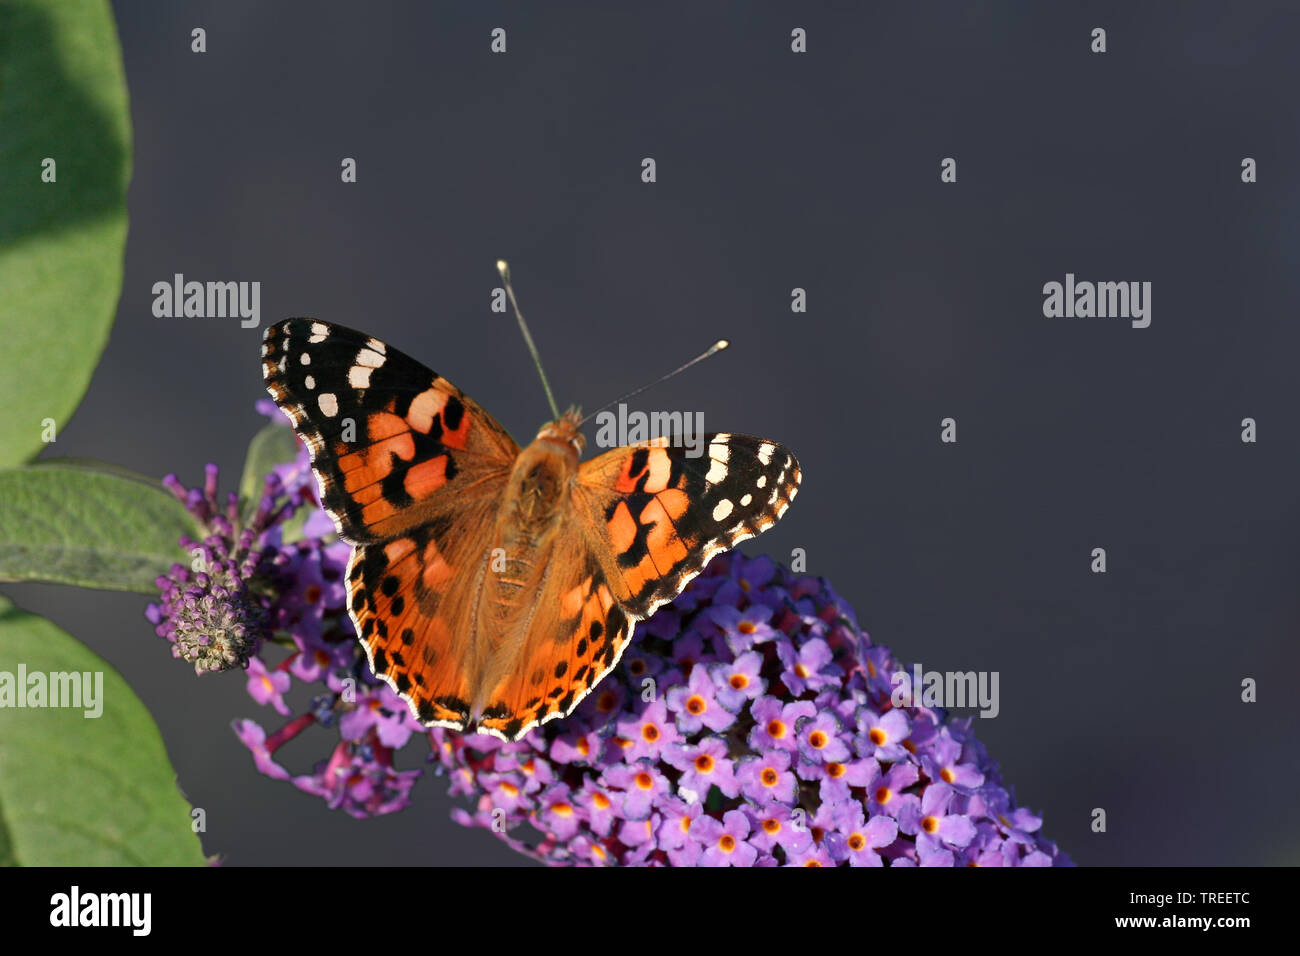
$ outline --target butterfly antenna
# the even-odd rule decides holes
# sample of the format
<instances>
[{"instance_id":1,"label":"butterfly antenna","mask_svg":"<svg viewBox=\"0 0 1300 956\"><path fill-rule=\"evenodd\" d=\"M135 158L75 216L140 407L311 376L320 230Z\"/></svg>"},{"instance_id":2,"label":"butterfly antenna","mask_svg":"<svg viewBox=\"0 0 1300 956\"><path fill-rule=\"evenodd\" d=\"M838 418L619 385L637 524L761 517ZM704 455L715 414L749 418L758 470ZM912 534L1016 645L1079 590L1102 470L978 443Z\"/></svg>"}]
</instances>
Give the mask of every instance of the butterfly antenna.
<instances>
[{"instance_id":1,"label":"butterfly antenna","mask_svg":"<svg viewBox=\"0 0 1300 956\"><path fill-rule=\"evenodd\" d=\"M583 418L580 425L610 406L624 401L644 391L669 379L729 346L728 340L723 339L717 341L707 350L674 370L647 384L641 386L614 400L603 405Z\"/></svg>"},{"instance_id":2,"label":"butterfly antenna","mask_svg":"<svg viewBox=\"0 0 1300 956\"><path fill-rule=\"evenodd\" d=\"M533 359L548 401L555 419L558 420L561 416L554 398L541 362L538 350L533 340L522 313L519 308L511 283L509 265L503 260L498 260L497 267L503 281L506 292L515 314L524 339Z\"/></svg>"}]
</instances>

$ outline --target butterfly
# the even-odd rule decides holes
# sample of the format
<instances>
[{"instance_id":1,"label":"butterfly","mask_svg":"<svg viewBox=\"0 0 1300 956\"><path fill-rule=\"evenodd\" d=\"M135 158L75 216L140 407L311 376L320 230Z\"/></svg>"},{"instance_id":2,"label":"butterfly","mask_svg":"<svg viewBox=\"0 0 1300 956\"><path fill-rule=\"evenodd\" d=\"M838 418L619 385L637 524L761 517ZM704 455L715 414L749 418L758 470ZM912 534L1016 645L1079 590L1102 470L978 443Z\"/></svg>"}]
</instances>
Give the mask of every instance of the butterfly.
<instances>
[{"instance_id":1,"label":"butterfly","mask_svg":"<svg viewBox=\"0 0 1300 956\"><path fill-rule=\"evenodd\" d=\"M517 739L535 726L567 715L614 668L631 639L634 625L677 596L714 555L773 526L796 496L802 473L794 456L777 442L736 434L709 433L697 458L665 437L607 451L583 463L582 416L573 408L546 424L523 450L490 415L442 376L383 342L358 331L308 318L290 318L266 329L262 353L265 384L309 451L323 506L352 552L347 573L348 608L373 672L391 686L423 724Z\"/></svg>"}]
</instances>

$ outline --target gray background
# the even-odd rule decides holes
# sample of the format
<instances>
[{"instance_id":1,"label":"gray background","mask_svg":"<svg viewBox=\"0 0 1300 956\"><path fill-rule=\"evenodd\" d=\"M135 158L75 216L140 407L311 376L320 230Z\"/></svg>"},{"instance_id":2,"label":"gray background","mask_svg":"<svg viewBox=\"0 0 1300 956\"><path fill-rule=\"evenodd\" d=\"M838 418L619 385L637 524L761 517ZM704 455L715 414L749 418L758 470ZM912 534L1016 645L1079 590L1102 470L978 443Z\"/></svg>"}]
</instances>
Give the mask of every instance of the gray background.
<instances>
[{"instance_id":1,"label":"gray background","mask_svg":"<svg viewBox=\"0 0 1300 956\"><path fill-rule=\"evenodd\" d=\"M154 319L150 286L178 271L193 279L261 281L263 324L308 314L371 331L453 379L523 440L548 416L541 390L511 321L488 311L496 258L507 258L560 401L596 406L728 336L734 348L638 400L639 407L703 411L708 428L756 433L789 443L805 465L803 494L778 528L743 549L787 559L794 546L851 601L872 637L931 669L1000 671L1001 715L976 726L1021 802L1045 815L1045 832L1082 864L1296 863L1297 591L1297 420L1295 415L1300 179L1295 98L1300 15L1294 5L657 4L652 5L117 3L133 110L135 159L125 288L113 337L84 404L58 439L57 454L95 456L195 483L212 460L234 481L258 417L260 332L223 319ZM139 596L12 585L15 598L81 637L122 671L157 717L186 795L209 812L205 848L235 864L509 864L523 862L486 834L450 823L444 781L425 777L408 812L360 823L257 773L228 724L241 715L279 724L245 695L241 676L194 678L150 631ZM1040 288L1069 271L1083 279L1152 281L1153 325L1140 331L1117 319L1045 319ZM283 752L297 772L319 753L310 745ZM1238 701L1244 676L1261 680L1259 704ZM792 287L808 289L809 314L790 315ZM339 182L341 157L358 158L359 183ZM488 52L492 27L508 28L508 54ZM957 418L960 443L940 444L939 421ZM942 157L958 158L958 184L939 183ZM791 27L808 29L809 53L789 52ZM1089 53L1092 27L1108 29L1109 53ZM1243 416L1259 421L1258 445L1238 440ZM1257 158L1260 182L1240 182L1241 157ZM1090 573L1090 550L1108 550L1109 574ZM640 183L642 157L657 158L659 183ZM190 53L192 27L207 28L208 53ZM1092 808L1108 810L1109 832L1090 833Z\"/></svg>"}]
</instances>

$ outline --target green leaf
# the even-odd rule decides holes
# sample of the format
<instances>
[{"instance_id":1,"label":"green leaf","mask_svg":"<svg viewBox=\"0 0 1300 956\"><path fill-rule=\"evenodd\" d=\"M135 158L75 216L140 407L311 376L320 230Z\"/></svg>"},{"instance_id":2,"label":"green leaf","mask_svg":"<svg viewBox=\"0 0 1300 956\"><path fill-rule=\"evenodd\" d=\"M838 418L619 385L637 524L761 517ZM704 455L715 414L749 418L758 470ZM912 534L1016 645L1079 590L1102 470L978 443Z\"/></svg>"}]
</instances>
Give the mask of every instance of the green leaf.
<instances>
[{"instance_id":1,"label":"green leaf","mask_svg":"<svg viewBox=\"0 0 1300 956\"><path fill-rule=\"evenodd\" d=\"M190 555L179 546L180 536L203 537L199 525L174 496L162 488L117 474L96 472L86 468L45 464L0 472L0 580L45 581L108 589L156 593L155 577L166 573L174 562L190 563Z\"/></svg>"},{"instance_id":2,"label":"green leaf","mask_svg":"<svg viewBox=\"0 0 1300 956\"><path fill-rule=\"evenodd\" d=\"M116 463L86 457L63 456L42 459L34 463L34 467L53 467L69 469L77 469L118 476L157 489L160 485L159 480Z\"/></svg>"},{"instance_id":3,"label":"green leaf","mask_svg":"<svg viewBox=\"0 0 1300 956\"><path fill-rule=\"evenodd\" d=\"M79 707L15 707L16 696L0 708L0 865L55 866L164 865L204 865L201 843L192 831L189 805L178 790L173 770L154 720L120 675L107 663L49 621L21 610L0 596L0 680L19 693L27 689L14 686L21 666L27 675L52 673L93 675L79 686L92 689L102 680L92 708L83 697ZM103 710L98 717L86 717L97 709Z\"/></svg>"},{"instance_id":4,"label":"green leaf","mask_svg":"<svg viewBox=\"0 0 1300 956\"><path fill-rule=\"evenodd\" d=\"M0 468L28 461L42 451L46 419L61 430L82 398L109 335L121 289L126 229L126 191L130 176L130 127L125 79L112 11L105 0L11 1L0 4L0 270L0 338L4 343L0 388ZM42 182L44 159L54 159L55 182Z\"/></svg>"},{"instance_id":5,"label":"green leaf","mask_svg":"<svg viewBox=\"0 0 1300 956\"><path fill-rule=\"evenodd\" d=\"M247 450L239 491L241 511L246 517L261 498L265 479L274 466L294 461L298 452L297 438L290 427L274 424L268 424L258 431L251 441Z\"/></svg>"}]
</instances>

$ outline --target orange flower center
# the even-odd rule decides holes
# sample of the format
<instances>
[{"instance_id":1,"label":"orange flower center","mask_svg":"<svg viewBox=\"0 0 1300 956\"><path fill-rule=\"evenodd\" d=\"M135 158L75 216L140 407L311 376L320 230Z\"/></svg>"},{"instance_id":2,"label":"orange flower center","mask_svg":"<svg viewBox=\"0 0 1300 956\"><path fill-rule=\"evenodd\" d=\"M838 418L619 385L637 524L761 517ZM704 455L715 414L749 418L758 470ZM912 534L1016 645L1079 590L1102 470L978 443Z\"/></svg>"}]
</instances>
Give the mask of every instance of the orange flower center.
<instances>
[{"instance_id":1,"label":"orange flower center","mask_svg":"<svg viewBox=\"0 0 1300 956\"><path fill-rule=\"evenodd\" d=\"M767 733L774 739L781 739L785 737L786 733L786 726L780 719L772 719L767 725Z\"/></svg>"},{"instance_id":2,"label":"orange flower center","mask_svg":"<svg viewBox=\"0 0 1300 956\"><path fill-rule=\"evenodd\" d=\"M599 696L597 703L597 709L603 713L609 713L613 708L615 704L615 695L608 691Z\"/></svg>"},{"instance_id":3,"label":"orange flower center","mask_svg":"<svg viewBox=\"0 0 1300 956\"><path fill-rule=\"evenodd\" d=\"M773 768L765 768L762 772L760 776L762 784L767 787L772 787L776 785L779 779L777 771Z\"/></svg>"},{"instance_id":4,"label":"orange flower center","mask_svg":"<svg viewBox=\"0 0 1300 956\"><path fill-rule=\"evenodd\" d=\"M800 679L805 679L809 676L809 672L806 666L800 663L794 667L794 672Z\"/></svg>"},{"instance_id":5,"label":"orange flower center","mask_svg":"<svg viewBox=\"0 0 1300 956\"><path fill-rule=\"evenodd\" d=\"M853 833L849 838L847 842L850 849L854 851L860 851L866 847L866 841L863 835L859 833Z\"/></svg>"},{"instance_id":6,"label":"orange flower center","mask_svg":"<svg viewBox=\"0 0 1300 956\"><path fill-rule=\"evenodd\" d=\"M827 735L823 732L818 730L812 732L809 737L809 744L816 749L822 749L827 745L828 741Z\"/></svg>"},{"instance_id":7,"label":"orange flower center","mask_svg":"<svg viewBox=\"0 0 1300 956\"><path fill-rule=\"evenodd\" d=\"M573 812L572 806L566 803L557 803L552 806L552 812L561 817L568 817L572 816Z\"/></svg>"},{"instance_id":8,"label":"orange flower center","mask_svg":"<svg viewBox=\"0 0 1300 956\"><path fill-rule=\"evenodd\" d=\"M660 736L660 732L656 725L652 724L645 724L642 729L642 736L645 741L649 742L653 742L658 740Z\"/></svg>"},{"instance_id":9,"label":"orange flower center","mask_svg":"<svg viewBox=\"0 0 1300 956\"><path fill-rule=\"evenodd\" d=\"M611 802L607 796L599 792L593 793L593 805L600 810L606 810L611 806Z\"/></svg>"},{"instance_id":10,"label":"orange flower center","mask_svg":"<svg viewBox=\"0 0 1300 956\"><path fill-rule=\"evenodd\" d=\"M762 826L765 832L771 835L775 835L781 831L781 824L776 818L768 818L762 821Z\"/></svg>"},{"instance_id":11,"label":"orange flower center","mask_svg":"<svg viewBox=\"0 0 1300 956\"><path fill-rule=\"evenodd\" d=\"M756 627L754 623L748 620L742 620L737 627L738 632L746 635L750 635L756 632Z\"/></svg>"},{"instance_id":12,"label":"orange flower center","mask_svg":"<svg viewBox=\"0 0 1300 956\"><path fill-rule=\"evenodd\" d=\"M650 790L653 786L653 779L648 773L643 772L636 774L635 781L637 787L643 790Z\"/></svg>"},{"instance_id":13,"label":"orange flower center","mask_svg":"<svg viewBox=\"0 0 1300 956\"><path fill-rule=\"evenodd\" d=\"M695 759L694 764L697 771L701 773L711 773L714 768L714 761L712 757L706 754L701 754Z\"/></svg>"},{"instance_id":14,"label":"orange flower center","mask_svg":"<svg viewBox=\"0 0 1300 956\"><path fill-rule=\"evenodd\" d=\"M699 715L705 712L707 708L706 701L701 697L696 695L689 698L686 703L686 710L693 715Z\"/></svg>"},{"instance_id":15,"label":"orange flower center","mask_svg":"<svg viewBox=\"0 0 1300 956\"><path fill-rule=\"evenodd\" d=\"M827 764L827 773L830 778L835 779L841 778L846 772L846 767L840 763L832 762Z\"/></svg>"},{"instance_id":16,"label":"orange flower center","mask_svg":"<svg viewBox=\"0 0 1300 956\"><path fill-rule=\"evenodd\" d=\"M891 800L893 795L892 790L888 787L880 787L875 793L875 798L876 802L883 805L887 803Z\"/></svg>"},{"instance_id":17,"label":"orange flower center","mask_svg":"<svg viewBox=\"0 0 1300 956\"><path fill-rule=\"evenodd\" d=\"M922 819L921 826L927 834L932 834L937 831L939 824L938 819L932 816L927 816Z\"/></svg>"},{"instance_id":18,"label":"orange flower center","mask_svg":"<svg viewBox=\"0 0 1300 956\"><path fill-rule=\"evenodd\" d=\"M888 739L886 734L880 728L872 728L869 732L868 736L873 745L878 746L884 745Z\"/></svg>"},{"instance_id":19,"label":"orange flower center","mask_svg":"<svg viewBox=\"0 0 1300 956\"><path fill-rule=\"evenodd\" d=\"M735 838L728 834L724 834L719 841L718 847L724 852L730 853L735 850L736 844Z\"/></svg>"},{"instance_id":20,"label":"orange flower center","mask_svg":"<svg viewBox=\"0 0 1300 956\"><path fill-rule=\"evenodd\" d=\"M509 796L514 797L519 793L518 788L508 782L502 782L501 787L502 791L506 793Z\"/></svg>"},{"instance_id":21,"label":"orange flower center","mask_svg":"<svg viewBox=\"0 0 1300 956\"><path fill-rule=\"evenodd\" d=\"M743 690L749 686L749 680L747 676L743 674L734 674L729 678L729 683L732 688L738 690Z\"/></svg>"}]
</instances>

